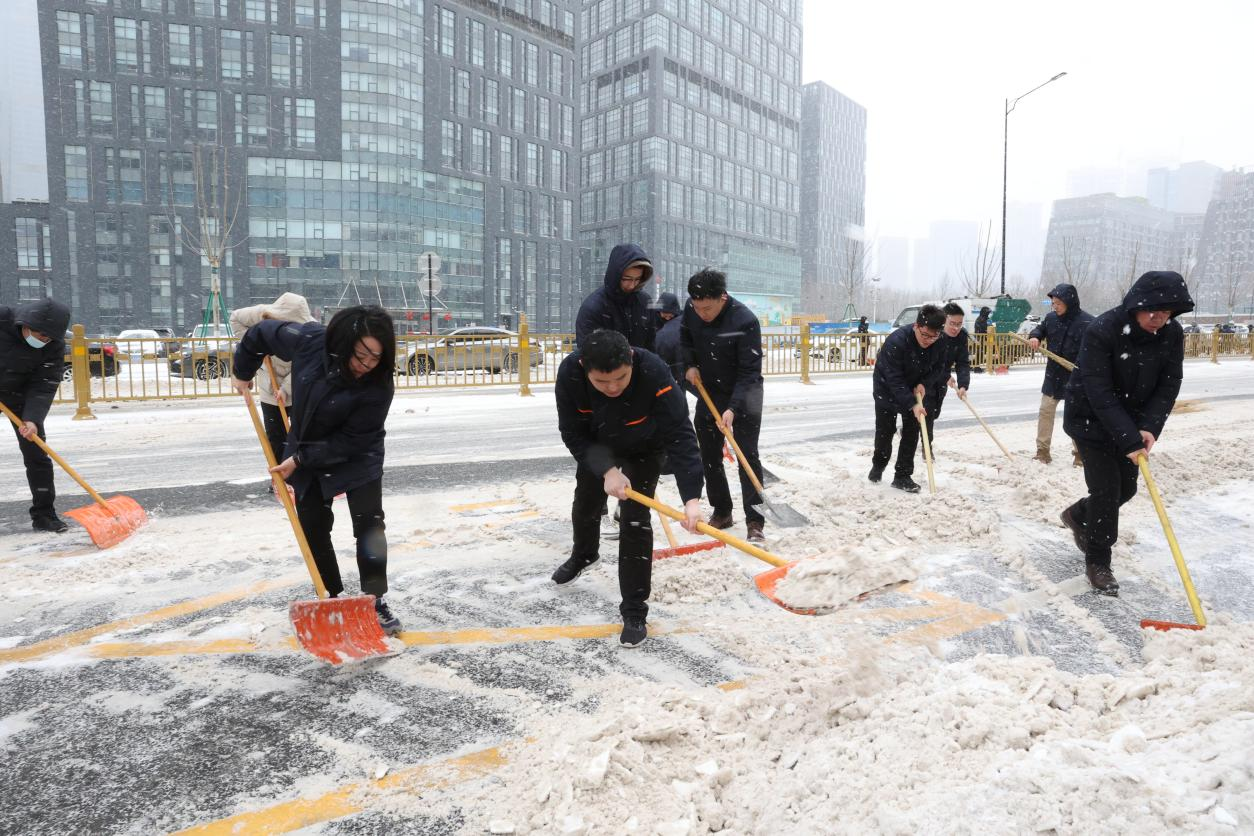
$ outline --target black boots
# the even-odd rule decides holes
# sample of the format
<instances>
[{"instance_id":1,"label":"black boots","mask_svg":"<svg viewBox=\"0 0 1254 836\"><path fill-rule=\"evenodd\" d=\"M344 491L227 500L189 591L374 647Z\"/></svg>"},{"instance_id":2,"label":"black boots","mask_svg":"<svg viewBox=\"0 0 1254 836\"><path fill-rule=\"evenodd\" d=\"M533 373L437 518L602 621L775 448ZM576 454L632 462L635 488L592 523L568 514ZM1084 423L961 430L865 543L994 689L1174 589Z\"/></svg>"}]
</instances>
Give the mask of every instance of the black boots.
<instances>
[{"instance_id":1,"label":"black boots","mask_svg":"<svg viewBox=\"0 0 1254 836\"><path fill-rule=\"evenodd\" d=\"M571 557L558 567L554 572L551 577L556 584L561 585L568 583L576 579L582 572L586 568L596 561L588 562L575 557Z\"/></svg>"},{"instance_id":2,"label":"black boots","mask_svg":"<svg viewBox=\"0 0 1254 836\"><path fill-rule=\"evenodd\" d=\"M1099 593L1114 597L1118 597L1119 585L1112 572L1110 567L1090 563L1086 565L1086 575L1093 588Z\"/></svg>"},{"instance_id":3,"label":"black boots","mask_svg":"<svg viewBox=\"0 0 1254 836\"><path fill-rule=\"evenodd\" d=\"M884 470L884 466L873 465L868 475L868 480L874 483L878 483L881 481Z\"/></svg>"},{"instance_id":4,"label":"black boots","mask_svg":"<svg viewBox=\"0 0 1254 836\"><path fill-rule=\"evenodd\" d=\"M1087 552L1087 537L1085 532L1083 526L1076 521L1073 516L1071 507L1067 507L1060 514L1060 520L1064 526L1071 530L1075 544L1081 552Z\"/></svg>"},{"instance_id":5,"label":"black boots","mask_svg":"<svg viewBox=\"0 0 1254 836\"><path fill-rule=\"evenodd\" d=\"M624 626L620 636L620 643L623 647L634 648L641 644L647 636L647 627L645 617L629 616L624 618Z\"/></svg>"},{"instance_id":6,"label":"black boots","mask_svg":"<svg viewBox=\"0 0 1254 836\"><path fill-rule=\"evenodd\" d=\"M54 533L60 533L66 531L68 528L67 524L63 521L53 511L32 517L32 526L35 530Z\"/></svg>"},{"instance_id":7,"label":"black boots","mask_svg":"<svg viewBox=\"0 0 1254 836\"><path fill-rule=\"evenodd\" d=\"M890 485L894 488L909 493L918 493L921 487L908 476L897 476Z\"/></svg>"}]
</instances>

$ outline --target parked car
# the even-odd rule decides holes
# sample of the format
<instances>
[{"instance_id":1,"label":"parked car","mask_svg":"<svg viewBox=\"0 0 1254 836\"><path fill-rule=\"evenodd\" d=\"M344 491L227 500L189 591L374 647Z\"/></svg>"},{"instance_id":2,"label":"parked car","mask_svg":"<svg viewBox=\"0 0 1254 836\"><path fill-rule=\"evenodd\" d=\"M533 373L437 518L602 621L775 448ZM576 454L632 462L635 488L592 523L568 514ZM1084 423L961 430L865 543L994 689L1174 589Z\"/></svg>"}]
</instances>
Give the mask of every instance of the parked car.
<instances>
[{"instance_id":1,"label":"parked car","mask_svg":"<svg viewBox=\"0 0 1254 836\"><path fill-rule=\"evenodd\" d=\"M1194 323L1190 323L1183 326L1183 333L1188 334L1199 334L1203 333L1201 327Z\"/></svg>"},{"instance_id":2,"label":"parked car","mask_svg":"<svg viewBox=\"0 0 1254 836\"><path fill-rule=\"evenodd\" d=\"M837 363L846 357L857 359L860 355L863 339L859 337L856 327L851 327L841 332L836 336L832 336L830 332L811 335L810 355L813 359L824 360L830 363ZM793 357L800 358L801 352L799 347L793 350ZM868 338L867 345L871 345Z\"/></svg>"},{"instance_id":3,"label":"parked car","mask_svg":"<svg viewBox=\"0 0 1254 836\"><path fill-rule=\"evenodd\" d=\"M1240 332L1240 326L1233 322L1228 322L1217 326L1220 334L1235 334Z\"/></svg>"},{"instance_id":4,"label":"parked car","mask_svg":"<svg viewBox=\"0 0 1254 836\"><path fill-rule=\"evenodd\" d=\"M1018 328L1017 333L1022 336L1027 336L1041 323L1041 316L1036 314L1028 314ZM972 332L970 328L968 333Z\"/></svg>"},{"instance_id":5,"label":"parked car","mask_svg":"<svg viewBox=\"0 0 1254 836\"><path fill-rule=\"evenodd\" d=\"M457 329L433 341L402 342L403 353L398 353L397 371L412 376L426 375L439 371L481 369L493 372L512 372L517 370L519 365L518 333L501 328L478 326ZM531 354L530 366L539 366L542 352L536 346Z\"/></svg>"},{"instance_id":6,"label":"parked car","mask_svg":"<svg viewBox=\"0 0 1254 836\"><path fill-rule=\"evenodd\" d=\"M169 357L169 367L172 375L207 380L229 376L234 346L230 326L224 323L216 326L212 324L196 325L187 336L188 342L184 343L176 355Z\"/></svg>"},{"instance_id":7,"label":"parked car","mask_svg":"<svg viewBox=\"0 0 1254 836\"><path fill-rule=\"evenodd\" d=\"M167 345L155 329L129 329L121 332L114 341L118 351L123 359L134 361L141 360L145 354L165 357L167 353Z\"/></svg>"},{"instance_id":8,"label":"parked car","mask_svg":"<svg viewBox=\"0 0 1254 836\"><path fill-rule=\"evenodd\" d=\"M98 339L90 339L87 348L88 371L91 377L104 377L118 375L122 361L114 344ZM62 375L62 381L70 381L73 375L72 352L73 332L67 331L65 335L65 344L64 365Z\"/></svg>"}]
</instances>

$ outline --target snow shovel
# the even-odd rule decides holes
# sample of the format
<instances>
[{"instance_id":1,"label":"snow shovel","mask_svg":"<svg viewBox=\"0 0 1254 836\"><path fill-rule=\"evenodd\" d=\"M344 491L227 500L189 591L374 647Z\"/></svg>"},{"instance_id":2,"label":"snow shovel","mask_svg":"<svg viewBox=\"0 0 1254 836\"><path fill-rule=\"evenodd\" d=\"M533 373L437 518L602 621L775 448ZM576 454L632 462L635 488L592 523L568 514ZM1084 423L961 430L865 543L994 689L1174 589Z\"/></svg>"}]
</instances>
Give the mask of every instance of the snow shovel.
<instances>
[{"instance_id":1,"label":"snow shovel","mask_svg":"<svg viewBox=\"0 0 1254 836\"><path fill-rule=\"evenodd\" d=\"M88 493L95 503L66 511L65 515L80 523L87 531L93 542L99 549L105 549L117 544L128 537L148 521L146 513L133 498L123 495L116 495L106 500L99 494L60 456L56 453L37 435L32 435L31 440L52 459ZM0 408L16 427L21 427L23 422L4 404L0 402Z\"/></svg>"},{"instance_id":2,"label":"snow shovel","mask_svg":"<svg viewBox=\"0 0 1254 836\"><path fill-rule=\"evenodd\" d=\"M270 472L274 488L284 506L319 600L291 602L288 614L301 645L312 654L331 664L385 655L392 653L375 611L374 596L366 595L329 599L298 517L293 499L284 480L278 473ZM250 392L244 392L244 398L269 468L274 468L278 464L266 436L257 408Z\"/></svg>"},{"instance_id":3,"label":"snow shovel","mask_svg":"<svg viewBox=\"0 0 1254 836\"><path fill-rule=\"evenodd\" d=\"M929 489L929 494L935 494L935 485L930 443L925 417L918 417L924 450L924 455L927 469ZM924 406L923 401L923 396L916 392L916 402L920 407Z\"/></svg>"},{"instance_id":4,"label":"snow shovel","mask_svg":"<svg viewBox=\"0 0 1254 836\"><path fill-rule=\"evenodd\" d=\"M771 522L782 527L803 527L809 525L809 520L790 506L783 502L773 503L768 499L765 488L747 461L732 433L723 423L721 416L699 377L694 384L714 418L716 424L734 451L742 467L761 498L761 504L755 507Z\"/></svg>"},{"instance_id":5,"label":"snow shovel","mask_svg":"<svg viewBox=\"0 0 1254 836\"><path fill-rule=\"evenodd\" d=\"M679 544L671 527L669 519L665 514L658 512L658 517L669 545L666 549L654 549L652 556L653 560L665 559L723 547L723 543L716 540L705 541L683 545ZM656 489L654 495L656 500L657 493Z\"/></svg>"},{"instance_id":6,"label":"snow shovel","mask_svg":"<svg viewBox=\"0 0 1254 836\"><path fill-rule=\"evenodd\" d=\"M1069 371L1074 371L1075 367L1074 363L1044 348L1039 347L1035 350L1061 365ZM1018 334L1013 334L1017 339L1030 346L1029 340Z\"/></svg>"},{"instance_id":7,"label":"snow shovel","mask_svg":"<svg viewBox=\"0 0 1254 836\"><path fill-rule=\"evenodd\" d=\"M1178 629L1200 630L1206 626L1206 619L1176 538L1155 482L1151 474L1147 457L1143 454L1138 457L1138 464L1145 481L1168 543L1195 619L1196 624L1188 624L1145 619L1140 622L1141 627L1161 630Z\"/></svg>"},{"instance_id":8,"label":"snow shovel","mask_svg":"<svg viewBox=\"0 0 1254 836\"><path fill-rule=\"evenodd\" d=\"M1013 461L1013 457L970 403L967 396L963 395L959 395L980 424L987 432L1008 459Z\"/></svg>"}]
</instances>

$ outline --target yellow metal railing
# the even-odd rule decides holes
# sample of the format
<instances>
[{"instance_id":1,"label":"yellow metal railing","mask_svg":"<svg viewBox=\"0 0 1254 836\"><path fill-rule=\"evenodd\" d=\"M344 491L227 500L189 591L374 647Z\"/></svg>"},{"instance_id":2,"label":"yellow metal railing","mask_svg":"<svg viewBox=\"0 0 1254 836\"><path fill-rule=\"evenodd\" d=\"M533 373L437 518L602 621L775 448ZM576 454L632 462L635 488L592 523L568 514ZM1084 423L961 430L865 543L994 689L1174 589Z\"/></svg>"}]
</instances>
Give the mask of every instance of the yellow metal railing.
<instances>
[{"instance_id":1,"label":"yellow metal railing","mask_svg":"<svg viewBox=\"0 0 1254 836\"><path fill-rule=\"evenodd\" d=\"M85 337L82 326L74 325L66 353L66 372L56 401L76 404L75 420L91 419L91 403L231 395L230 374L236 339L227 337L115 339ZM553 383L560 361L574 350L574 334L531 334L523 320L518 334L446 335L404 335L397 338L396 385L403 390L515 385L526 396L533 385ZM797 329L763 336L763 374L767 376L797 376L809 384L811 375L867 371L872 368L887 334L813 334L807 322ZM990 333L971 336L971 363L992 371L1012 365L1043 365L1047 359L1032 350L1015 335ZM1254 361L1254 334L1213 332L1185 334L1185 357L1248 357Z\"/></svg>"}]
</instances>

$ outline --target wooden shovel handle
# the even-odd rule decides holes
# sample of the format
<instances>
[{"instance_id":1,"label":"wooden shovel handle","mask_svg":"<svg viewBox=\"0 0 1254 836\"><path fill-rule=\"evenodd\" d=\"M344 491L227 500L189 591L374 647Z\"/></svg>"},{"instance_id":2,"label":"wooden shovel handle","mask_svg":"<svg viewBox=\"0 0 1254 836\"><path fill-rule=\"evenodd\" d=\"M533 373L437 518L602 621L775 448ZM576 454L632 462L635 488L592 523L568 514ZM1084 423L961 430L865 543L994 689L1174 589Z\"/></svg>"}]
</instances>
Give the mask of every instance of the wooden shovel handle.
<instances>
[{"instance_id":1,"label":"wooden shovel handle","mask_svg":"<svg viewBox=\"0 0 1254 836\"><path fill-rule=\"evenodd\" d=\"M303 558L316 590L318 599L326 599L328 594L313 557L286 483L278 473L269 471L274 488L282 503L287 514ZM253 425L267 462L268 468L274 468L278 465L265 432L259 414L251 393L246 391L243 394Z\"/></svg>"},{"instance_id":2,"label":"wooden shovel handle","mask_svg":"<svg viewBox=\"0 0 1254 836\"><path fill-rule=\"evenodd\" d=\"M272 389L274 392L285 430L290 430L290 423L285 406L273 367L270 356L266 355L263 359L269 375Z\"/></svg>"},{"instance_id":3,"label":"wooden shovel handle","mask_svg":"<svg viewBox=\"0 0 1254 836\"><path fill-rule=\"evenodd\" d=\"M701 532L745 553L776 567L786 566L789 562L748 542L713 527L703 522L698 522L697 529ZM628 498L648 507L660 514L681 522L685 521L685 515L680 511L630 488L626 490Z\"/></svg>"},{"instance_id":4,"label":"wooden shovel handle","mask_svg":"<svg viewBox=\"0 0 1254 836\"><path fill-rule=\"evenodd\" d=\"M923 443L926 467L928 476L929 490L929 494L935 494L935 485L929 435L927 429L926 420L926 416L918 416L918 420ZM917 405L924 408L926 414L926 409L924 405L923 396L916 392L915 395Z\"/></svg>"},{"instance_id":5,"label":"wooden shovel handle","mask_svg":"<svg viewBox=\"0 0 1254 836\"><path fill-rule=\"evenodd\" d=\"M1155 482L1151 474L1147 457L1143 453L1137 457L1138 465L1149 492L1169 546L1198 627L1205 627L1207 622L1184 559Z\"/></svg>"},{"instance_id":6,"label":"wooden shovel handle","mask_svg":"<svg viewBox=\"0 0 1254 836\"><path fill-rule=\"evenodd\" d=\"M30 440L51 458L87 492L93 500L114 516L121 517L108 503L104 498L100 495L60 456L50 448L37 434L33 434ZM4 404L0 401L0 408L16 427L20 429L23 425L22 421Z\"/></svg>"},{"instance_id":7,"label":"wooden shovel handle","mask_svg":"<svg viewBox=\"0 0 1254 836\"><path fill-rule=\"evenodd\" d=\"M1056 354L1044 348L1038 347L1034 350L1038 351L1047 357L1065 368L1069 371L1075 371L1075 364ZM1028 339L1016 333L1012 335L1030 347L1030 343Z\"/></svg>"},{"instance_id":8,"label":"wooden shovel handle","mask_svg":"<svg viewBox=\"0 0 1254 836\"><path fill-rule=\"evenodd\" d=\"M758 477L750 466L736 441L732 432L723 424L721 416L698 375L695 382L696 388L713 416L717 426L731 445L741 465L744 469L757 492L761 495L766 492Z\"/></svg>"},{"instance_id":9,"label":"wooden shovel handle","mask_svg":"<svg viewBox=\"0 0 1254 836\"><path fill-rule=\"evenodd\" d=\"M959 398L965 403L973 415L1009 460L1013 461L1013 457L1007 449L993 432L968 400L968 396L959 394Z\"/></svg>"}]
</instances>

